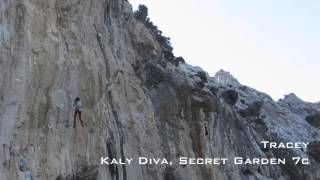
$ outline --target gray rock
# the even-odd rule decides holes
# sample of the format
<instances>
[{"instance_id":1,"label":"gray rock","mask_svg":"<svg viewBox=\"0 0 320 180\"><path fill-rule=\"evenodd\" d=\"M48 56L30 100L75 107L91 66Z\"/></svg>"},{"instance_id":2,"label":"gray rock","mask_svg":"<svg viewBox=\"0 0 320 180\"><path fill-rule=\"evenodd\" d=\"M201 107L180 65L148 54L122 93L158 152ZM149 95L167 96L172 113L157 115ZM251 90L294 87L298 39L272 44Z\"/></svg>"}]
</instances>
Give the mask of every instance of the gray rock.
<instances>
[{"instance_id":1,"label":"gray rock","mask_svg":"<svg viewBox=\"0 0 320 180\"><path fill-rule=\"evenodd\" d=\"M313 143L312 141L308 147L308 152L310 156L314 158L315 161L320 162L320 156L319 158L320 148L320 141L313 141Z\"/></svg>"}]
</instances>

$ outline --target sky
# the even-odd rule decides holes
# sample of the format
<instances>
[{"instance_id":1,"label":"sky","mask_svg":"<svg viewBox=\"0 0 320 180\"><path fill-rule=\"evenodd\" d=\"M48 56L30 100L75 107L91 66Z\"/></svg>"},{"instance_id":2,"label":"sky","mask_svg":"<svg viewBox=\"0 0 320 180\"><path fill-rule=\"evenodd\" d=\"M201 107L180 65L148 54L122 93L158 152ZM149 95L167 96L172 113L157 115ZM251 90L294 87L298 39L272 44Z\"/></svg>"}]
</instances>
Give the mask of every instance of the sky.
<instances>
[{"instance_id":1,"label":"sky","mask_svg":"<svg viewBox=\"0 0 320 180\"><path fill-rule=\"evenodd\" d=\"M320 47L320 1L316 0L240 0L129 0L135 10L139 4L145 4L149 9L149 15L151 19L165 35L170 37L175 56L182 56L188 64L199 66L213 76L218 70L223 69L230 72L234 76L243 84L271 95L273 99L277 100L287 94L294 93L303 100L311 102L316 102L320 101Z\"/></svg>"}]
</instances>

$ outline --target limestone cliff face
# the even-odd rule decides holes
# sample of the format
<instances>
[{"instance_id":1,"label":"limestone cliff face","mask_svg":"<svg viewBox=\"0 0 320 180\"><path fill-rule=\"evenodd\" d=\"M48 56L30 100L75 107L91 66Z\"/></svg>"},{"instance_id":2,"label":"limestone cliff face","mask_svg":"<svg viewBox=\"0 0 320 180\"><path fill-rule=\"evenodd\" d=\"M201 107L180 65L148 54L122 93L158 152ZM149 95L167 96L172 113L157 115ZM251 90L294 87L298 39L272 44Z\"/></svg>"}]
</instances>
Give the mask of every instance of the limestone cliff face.
<instances>
[{"instance_id":1,"label":"limestone cliff face","mask_svg":"<svg viewBox=\"0 0 320 180\"><path fill-rule=\"evenodd\" d=\"M19 160L26 159L30 164L30 169L34 179L49 180L80 179L169 180L220 179L315 179L320 178L319 165L319 105L304 102L291 95L280 102L274 102L269 96L242 85L228 73L221 71L214 77L199 77L200 68L182 64L178 67L166 62L162 54L163 48L143 25L134 19L130 3L124 0L0 0L0 179L9 180L25 178L25 174L19 170ZM290 164L283 166L272 165L246 166L229 164L222 166L185 166L175 165L171 167L151 165L146 166L128 165L99 166L100 158L106 156L114 158L135 158L140 156L166 158L174 161L179 156L196 157L285 157L298 156L311 158L311 166L297 166ZM261 148L260 140L285 141L301 141L313 143L308 149L294 150L270 150ZM82 128L78 125L76 129L72 129L73 111L72 103L76 96L81 97L84 107L83 116L86 126Z\"/></svg>"}]
</instances>

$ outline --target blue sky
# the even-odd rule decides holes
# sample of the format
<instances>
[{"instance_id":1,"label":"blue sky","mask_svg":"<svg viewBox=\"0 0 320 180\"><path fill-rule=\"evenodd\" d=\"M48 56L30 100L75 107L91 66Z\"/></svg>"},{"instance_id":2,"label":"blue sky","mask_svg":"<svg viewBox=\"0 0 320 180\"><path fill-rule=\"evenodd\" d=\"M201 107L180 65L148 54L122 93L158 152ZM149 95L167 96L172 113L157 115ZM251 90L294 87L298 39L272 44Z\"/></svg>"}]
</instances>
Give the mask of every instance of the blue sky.
<instances>
[{"instance_id":1,"label":"blue sky","mask_svg":"<svg viewBox=\"0 0 320 180\"><path fill-rule=\"evenodd\" d=\"M306 101L315 102L320 100L320 53L320 20L320 1L316 0L245 0L165 0L129 0L133 5L134 10L140 4L146 4L149 8L149 15L151 19L167 36L171 37L174 50L176 56L183 56L189 64L200 66L212 76L220 69L229 71L242 83L269 94L276 100L283 97L283 95L293 92L298 96Z\"/></svg>"}]
</instances>

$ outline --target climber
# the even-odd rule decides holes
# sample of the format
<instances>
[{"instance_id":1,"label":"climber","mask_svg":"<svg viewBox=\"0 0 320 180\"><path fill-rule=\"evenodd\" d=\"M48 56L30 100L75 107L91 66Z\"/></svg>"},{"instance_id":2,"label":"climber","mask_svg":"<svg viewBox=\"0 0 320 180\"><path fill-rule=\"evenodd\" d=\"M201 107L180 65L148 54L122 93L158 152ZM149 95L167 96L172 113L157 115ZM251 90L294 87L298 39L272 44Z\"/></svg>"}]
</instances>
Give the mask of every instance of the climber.
<instances>
[{"instance_id":1,"label":"climber","mask_svg":"<svg viewBox=\"0 0 320 180\"><path fill-rule=\"evenodd\" d=\"M83 126L84 128L84 125L81 117L82 107L81 101L79 97L77 97L74 101L74 105L73 105L75 109L74 116L74 123L73 128L77 127L76 126L76 120L78 114L79 118L82 128Z\"/></svg>"},{"instance_id":2,"label":"climber","mask_svg":"<svg viewBox=\"0 0 320 180\"><path fill-rule=\"evenodd\" d=\"M26 159L22 158L21 160L20 158L19 166L19 170L23 172L24 172L24 177L25 175L24 179L27 180L33 180L32 172L31 171L31 166L30 168L29 163Z\"/></svg>"}]
</instances>

